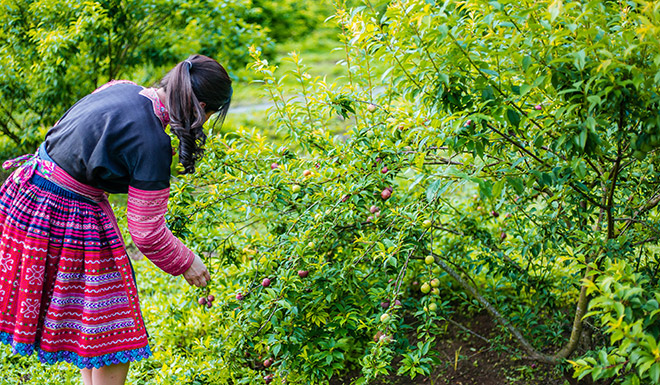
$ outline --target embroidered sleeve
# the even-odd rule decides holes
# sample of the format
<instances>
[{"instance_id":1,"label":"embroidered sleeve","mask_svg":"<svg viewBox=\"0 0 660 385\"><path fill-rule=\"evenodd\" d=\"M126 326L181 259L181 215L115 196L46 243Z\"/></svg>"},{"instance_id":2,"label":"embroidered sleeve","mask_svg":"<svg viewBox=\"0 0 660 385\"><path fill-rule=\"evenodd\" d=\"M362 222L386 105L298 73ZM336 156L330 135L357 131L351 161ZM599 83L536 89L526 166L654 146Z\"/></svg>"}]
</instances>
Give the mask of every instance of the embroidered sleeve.
<instances>
[{"instance_id":1,"label":"embroidered sleeve","mask_svg":"<svg viewBox=\"0 0 660 385\"><path fill-rule=\"evenodd\" d=\"M153 191L141 190L129 185L127 208L128 229L135 244L139 250L157 266L164 271L175 276L183 273L189 268L194 259L194 254L179 239L174 236L166 226L164 216L167 210L167 204L169 197L169 188Z\"/></svg>"}]
</instances>

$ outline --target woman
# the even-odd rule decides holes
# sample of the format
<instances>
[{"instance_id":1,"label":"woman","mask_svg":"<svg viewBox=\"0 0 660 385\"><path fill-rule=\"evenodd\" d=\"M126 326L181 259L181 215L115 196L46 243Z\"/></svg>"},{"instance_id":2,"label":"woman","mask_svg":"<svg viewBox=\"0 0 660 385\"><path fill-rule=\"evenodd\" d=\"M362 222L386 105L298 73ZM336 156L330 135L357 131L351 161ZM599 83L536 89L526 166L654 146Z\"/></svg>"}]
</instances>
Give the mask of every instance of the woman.
<instances>
[{"instance_id":1,"label":"woman","mask_svg":"<svg viewBox=\"0 0 660 385\"><path fill-rule=\"evenodd\" d=\"M178 154L185 172L193 172L195 163L202 155L205 138L202 126L212 114L219 113L221 121L227 113L232 94L231 81L224 68L211 58L195 54L174 67L163 79L159 88L144 88L127 81L110 82L79 101L50 129L36 154L5 162L4 168L19 166L5 182L0 191L0 341L12 346L14 352L28 356L35 351L44 363L69 362L81 367L84 385L124 384L130 362L151 356L145 327L140 311L135 280L127 252L105 193L128 193L127 214L129 231L137 248L161 269L173 275L183 275L189 284L203 288L211 278L202 260L170 233L164 220L169 194L170 163L174 152L164 128L168 125L179 140Z\"/></svg>"}]
</instances>

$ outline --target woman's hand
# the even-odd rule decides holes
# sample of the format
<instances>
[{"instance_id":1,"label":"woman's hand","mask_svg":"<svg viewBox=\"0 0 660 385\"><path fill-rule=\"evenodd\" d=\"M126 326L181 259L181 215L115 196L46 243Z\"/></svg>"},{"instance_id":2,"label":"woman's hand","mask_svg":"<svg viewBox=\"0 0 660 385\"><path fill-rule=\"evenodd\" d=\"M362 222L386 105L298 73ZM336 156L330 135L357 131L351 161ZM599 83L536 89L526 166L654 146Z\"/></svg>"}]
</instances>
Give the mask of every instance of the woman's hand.
<instances>
[{"instance_id":1,"label":"woman's hand","mask_svg":"<svg viewBox=\"0 0 660 385\"><path fill-rule=\"evenodd\" d=\"M194 260L192 264L183 274L184 277L189 284L199 287L205 287L210 279L210 275L205 265L199 256L195 254Z\"/></svg>"}]
</instances>

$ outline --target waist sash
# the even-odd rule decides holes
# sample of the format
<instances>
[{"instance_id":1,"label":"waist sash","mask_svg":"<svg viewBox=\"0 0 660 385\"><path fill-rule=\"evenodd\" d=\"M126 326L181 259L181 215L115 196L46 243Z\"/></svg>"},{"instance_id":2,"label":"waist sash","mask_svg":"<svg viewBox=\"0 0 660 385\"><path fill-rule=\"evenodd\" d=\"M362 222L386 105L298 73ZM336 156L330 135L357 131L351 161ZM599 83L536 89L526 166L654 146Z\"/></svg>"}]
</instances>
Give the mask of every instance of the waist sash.
<instances>
[{"instance_id":1,"label":"waist sash","mask_svg":"<svg viewBox=\"0 0 660 385\"><path fill-rule=\"evenodd\" d=\"M6 161L2 165L3 169L8 170L14 167L18 167L11 175L15 183L22 185L32 177L35 173L64 189L81 196L98 204L104 212L111 220L112 224L123 243L123 239L113 212L105 192L101 189L87 185L76 180L54 162L47 153L45 147L45 143L42 143L35 154L28 154Z\"/></svg>"}]
</instances>

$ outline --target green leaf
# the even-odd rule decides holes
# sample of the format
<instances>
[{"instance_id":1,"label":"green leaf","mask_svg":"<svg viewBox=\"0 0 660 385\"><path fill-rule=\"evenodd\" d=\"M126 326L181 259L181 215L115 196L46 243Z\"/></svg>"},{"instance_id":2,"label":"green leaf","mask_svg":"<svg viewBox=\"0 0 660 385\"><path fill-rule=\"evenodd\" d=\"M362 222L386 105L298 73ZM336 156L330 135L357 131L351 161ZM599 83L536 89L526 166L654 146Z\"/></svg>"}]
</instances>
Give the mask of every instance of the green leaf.
<instances>
[{"instance_id":1,"label":"green leaf","mask_svg":"<svg viewBox=\"0 0 660 385\"><path fill-rule=\"evenodd\" d=\"M586 62L586 54L584 50L584 49L581 50L573 53L574 59L574 64L580 71L584 69Z\"/></svg>"},{"instance_id":2,"label":"green leaf","mask_svg":"<svg viewBox=\"0 0 660 385\"><path fill-rule=\"evenodd\" d=\"M490 197L494 196L492 194L493 184L492 182L487 180L479 179L474 178L476 183L478 183L481 194L486 197Z\"/></svg>"},{"instance_id":3,"label":"green leaf","mask_svg":"<svg viewBox=\"0 0 660 385\"><path fill-rule=\"evenodd\" d=\"M427 177L427 175L423 173L420 173L415 179L414 181L408 188L409 191L413 190L419 183Z\"/></svg>"},{"instance_id":4,"label":"green leaf","mask_svg":"<svg viewBox=\"0 0 660 385\"><path fill-rule=\"evenodd\" d=\"M489 69L483 68L479 69L484 73L485 73L494 77L497 77L499 74L495 71Z\"/></svg>"},{"instance_id":5,"label":"green leaf","mask_svg":"<svg viewBox=\"0 0 660 385\"><path fill-rule=\"evenodd\" d=\"M520 96L524 96L534 87L531 85L526 83L520 86Z\"/></svg>"},{"instance_id":6,"label":"green leaf","mask_svg":"<svg viewBox=\"0 0 660 385\"><path fill-rule=\"evenodd\" d=\"M520 116L518 112L510 108L508 108L506 113L508 121L515 127L518 128L520 123Z\"/></svg>"},{"instance_id":7,"label":"green leaf","mask_svg":"<svg viewBox=\"0 0 660 385\"><path fill-rule=\"evenodd\" d=\"M657 384L660 380L660 363L656 363L650 368L649 372L649 376L651 377L652 382Z\"/></svg>"},{"instance_id":8,"label":"green leaf","mask_svg":"<svg viewBox=\"0 0 660 385\"><path fill-rule=\"evenodd\" d=\"M502 192L505 182L504 180L498 180L493 186L492 191L492 195L495 197L499 197Z\"/></svg>"},{"instance_id":9,"label":"green leaf","mask_svg":"<svg viewBox=\"0 0 660 385\"><path fill-rule=\"evenodd\" d=\"M584 150L586 146L587 136L588 132L586 128L584 128L580 133L577 138L577 143L580 149L583 150Z\"/></svg>"},{"instance_id":10,"label":"green leaf","mask_svg":"<svg viewBox=\"0 0 660 385\"><path fill-rule=\"evenodd\" d=\"M437 28L441 35L443 37L447 36L448 32L448 27L446 24L442 23L440 24L439 24Z\"/></svg>"},{"instance_id":11,"label":"green leaf","mask_svg":"<svg viewBox=\"0 0 660 385\"><path fill-rule=\"evenodd\" d=\"M549 11L551 18L551 22L555 22L554 21L559 15L562 11L563 7L563 1L561 0L554 0L547 10Z\"/></svg>"},{"instance_id":12,"label":"green leaf","mask_svg":"<svg viewBox=\"0 0 660 385\"><path fill-rule=\"evenodd\" d=\"M527 55L527 56L524 57L522 63L524 72L525 71L526 71L533 62L533 61L532 57Z\"/></svg>"},{"instance_id":13,"label":"green leaf","mask_svg":"<svg viewBox=\"0 0 660 385\"><path fill-rule=\"evenodd\" d=\"M452 181L445 182L443 186L443 180L439 179L430 184L426 190L426 198L429 203L433 202L436 199L444 193L450 185Z\"/></svg>"},{"instance_id":14,"label":"green leaf","mask_svg":"<svg viewBox=\"0 0 660 385\"><path fill-rule=\"evenodd\" d=\"M386 266L388 265L396 268L398 265L398 261L396 257L392 255L390 255L387 259L385 264L383 265Z\"/></svg>"},{"instance_id":15,"label":"green leaf","mask_svg":"<svg viewBox=\"0 0 660 385\"><path fill-rule=\"evenodd\" d=\"M601 98L597 95L591 95L587 97L587 101L589 101L591 105L600 104L601 100Z\"/></svg>"},{"instance_id":16,"label":"green leaf","mask_svg":"<svg viewBox=\"0 0 660 385\"><path fill-rule=\"evenodd\" d=\"M522 179L521 178L513 177L506 177L507 182L513 187L517 194L522 194L525 190L525 185Z\"/></svg>"}]
</instances>

